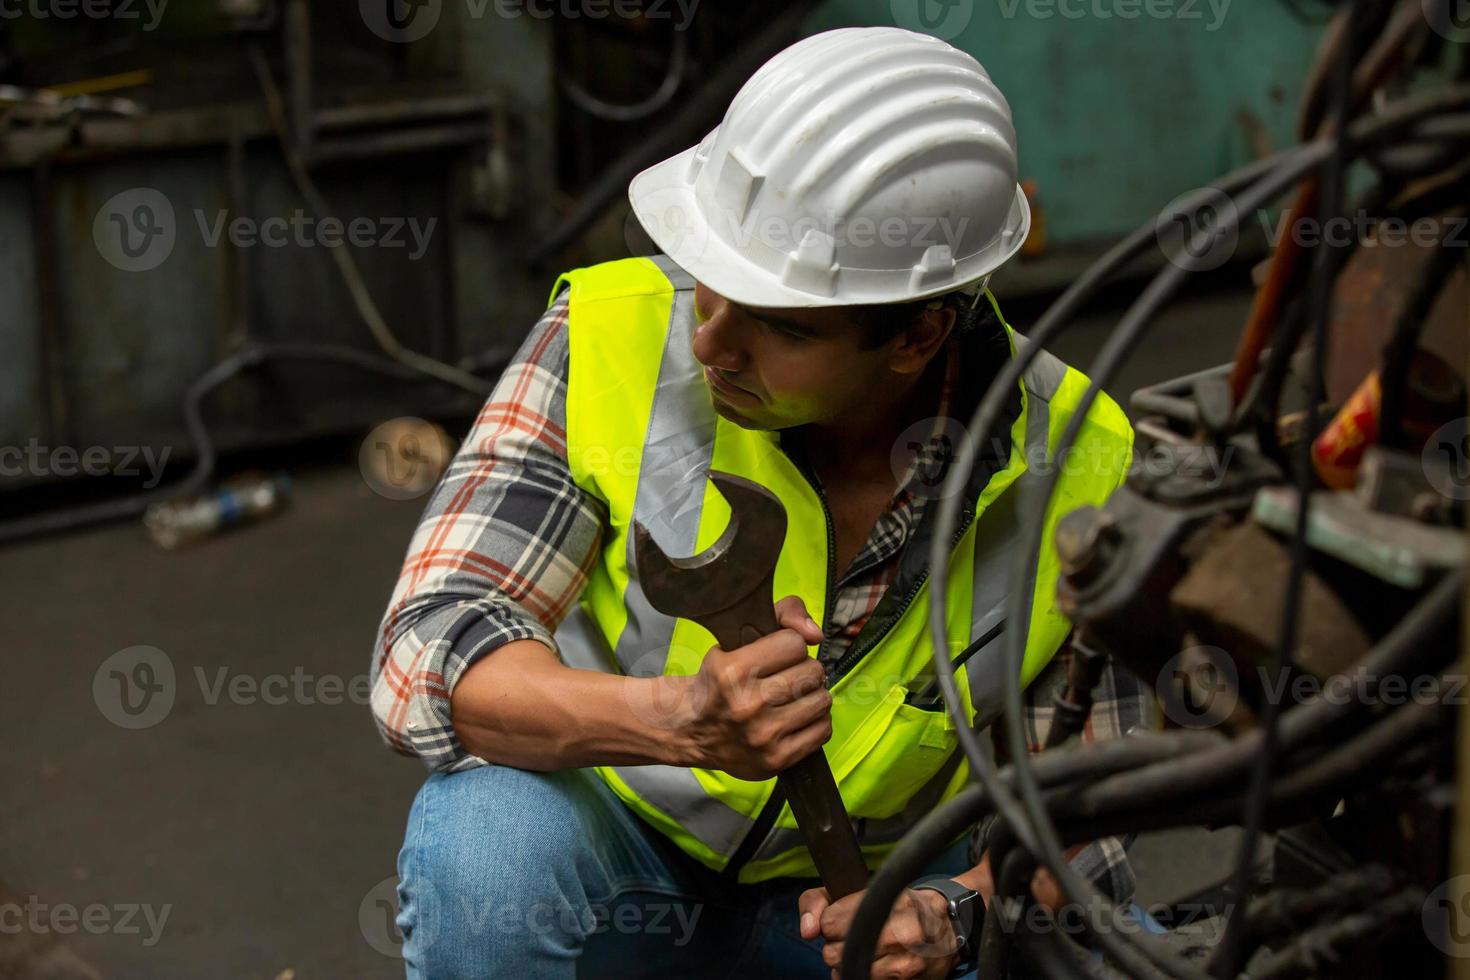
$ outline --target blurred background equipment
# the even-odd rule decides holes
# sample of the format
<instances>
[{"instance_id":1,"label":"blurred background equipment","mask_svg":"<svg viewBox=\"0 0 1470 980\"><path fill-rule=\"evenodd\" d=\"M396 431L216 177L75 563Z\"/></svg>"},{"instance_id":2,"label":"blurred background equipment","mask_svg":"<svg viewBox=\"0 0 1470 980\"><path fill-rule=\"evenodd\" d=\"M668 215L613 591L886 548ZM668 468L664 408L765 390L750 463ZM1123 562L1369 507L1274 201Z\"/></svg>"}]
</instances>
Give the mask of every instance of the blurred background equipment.
<instances>
[{"instance_id":1,"label":"blurred background equipment","mask_svg":"<svg viewBox=\"0 0 1470 980\"><path fill-rule=\"evenodd\" d=\"M834 26L912 20L905 3L813 2L685 5L628 0L617 17L534 1L402 4L399 0L171 0L163 4L102 4L116 15L0 19L0 235L10 254L0 273L0 315L16 339L0 401L0 444L173 446L171 480L146 497L115 499L138 486L122 475L56 491L57 473L0 473L11 517L104 498L100 506L7 523L0 540L141 512L147 503L205 489L216 453L275 446L351 431L400 414L455 419L471 412L539 309L556 271L651 249L628 210L626 184L637 171L701 139L754 68L801 35ZM938 32L982 58L1010 99L1025 146L1022 171L1039 212L1026 263L1011 263L994 285L1010 297L1059 289L1116 235L1152 212L1158 192L1177 193L1287 140L1300 72L1297 57L1320 27L1270 3L1247 16L1140 20L1035 18L992 4L963 4L969 15ZM207 376L219 381L194 408L196 426L185 403ZM1172 139L1147 155L1132 149L1162 131ZM1191 98L1143 98L1168 86Z\"/></svg>"}]
</instances>

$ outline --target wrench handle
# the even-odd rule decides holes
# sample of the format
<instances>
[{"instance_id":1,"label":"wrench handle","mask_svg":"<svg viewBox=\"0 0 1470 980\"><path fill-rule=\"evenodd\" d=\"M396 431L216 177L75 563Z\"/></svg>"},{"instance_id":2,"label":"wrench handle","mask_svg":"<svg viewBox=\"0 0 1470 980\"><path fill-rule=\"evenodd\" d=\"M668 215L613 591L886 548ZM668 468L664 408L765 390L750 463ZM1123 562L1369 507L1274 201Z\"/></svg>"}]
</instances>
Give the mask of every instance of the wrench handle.
<instances>
[{"instance_id":1,"label":"wrench handle","mask_svg":"<svg viewBox=\"0 0 1470 980\"><path fill-rule=\"evenodd\" d=\"M824 752L820 748L778 775L779 785L785 793L829 897L833 901L867 888L868 872L852 824L846 812Z\"/></svg>"},{"instance_id":2,"label":"wrench handle","mask_svg":"<svg viewBox=\"0 0 1470 980\"><path fill-rule=\"evenodd\" d=\"M866 888L868 872L851 822L847 814L824 751L819 749L777 775L779 786L786 796L824 885L833 901ZM722 649L733 650L780 629L771 602L758 600L742 602L701 619L701 624L713 634ZM768 584L754 592L753 596L770 596L772 588Z\"/></svg>"}]
</instances>

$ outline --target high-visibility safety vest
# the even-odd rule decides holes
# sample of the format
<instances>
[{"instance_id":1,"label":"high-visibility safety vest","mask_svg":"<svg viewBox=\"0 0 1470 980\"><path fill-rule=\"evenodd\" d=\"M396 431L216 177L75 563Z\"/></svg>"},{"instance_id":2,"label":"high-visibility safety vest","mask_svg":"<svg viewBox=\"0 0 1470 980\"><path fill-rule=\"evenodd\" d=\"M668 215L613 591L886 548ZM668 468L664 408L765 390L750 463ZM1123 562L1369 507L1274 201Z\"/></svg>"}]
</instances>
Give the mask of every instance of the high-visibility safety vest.
<instances>
[{"instance_id":1,"label":"high-visibility safety vest","mask_svg":"<svg viewBox=\"0 0 1470 980\"><path fill-rule=\"evenodd\" d=\"M815 483L781 450L778 433L745 429L716 415L690 343L696 322L692 280L664 256L610 262L564 274L552 295L569 288L569 378L566 399L568 461L577 485L607 507L606 526L580 602L555 635L567 664L642 677L694 674L715 640L702 626L654 611L638 585L631 549L631 524L640 521L668 555L692 555L710 545L725 528L730 510L703 475L710 468L745 476L775 493L787 509L788 530L775 572L773 598L796 594L824 628L834 576L829 513ZM852 646L828 672L834 733L824 748L869 866L875 868L919 817L962 787L968 775L947 711L909 702L913 679L930 675L928 547L910 539L894 582ZM1044 353L1025 374L1001 452L964 502L949 565L947 611L953 655L1003 620L1020 507L1034 479L1041 448L1057 441L1088 383L1083 375ZM775 780L745 781L720 771L649 765L598 767L598 774L627 806L699 861L746 884L778 876L814 876L815 867ZM1054 603L1058 566L1051 539L1057 518L1080 504L1101 504L1127 472L1133 432L1117 404L1100 396L1066 465L1046 527L1022 672L1026 684L1047 664L1070 629ZM977 728L991 722L1002 707L999 637L975 653L958 672L958 684ZM1010 348L1026 342L1005 326Z\"/></svg>"}]
</instances>

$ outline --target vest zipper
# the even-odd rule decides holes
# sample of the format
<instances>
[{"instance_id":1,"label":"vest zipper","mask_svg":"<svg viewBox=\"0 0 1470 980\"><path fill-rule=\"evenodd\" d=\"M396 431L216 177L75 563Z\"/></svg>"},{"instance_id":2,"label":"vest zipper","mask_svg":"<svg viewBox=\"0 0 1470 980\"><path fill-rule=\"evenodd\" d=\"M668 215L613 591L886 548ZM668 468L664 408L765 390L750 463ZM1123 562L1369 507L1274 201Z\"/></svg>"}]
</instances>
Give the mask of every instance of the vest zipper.
<instances>
[{"instance_id":1,"label":"vest zipper","mask_svg":"<svg viewBox=\"0 0 1470 980\"><path fill-rule=\"evenodd\" d=\"M874 631L874 638L863 646L854 645L833 668L828 683L829 687L837 682L847 672L869 651L874 647L901 618L930 576L926 569L918 577L909 590L900 601L898 608L891 614L878 630ZM973 511L966 506L965 517L952 536L948 546L947 553L951 552L967 530L974 517Z\"/></svg>"},{"instance_id":2,"label":"vest zipper","mask_svg":"<svg viewBox=\"0 0 1470 980\"><path fill-rule=\"evenodd\" d=\"M770 796L755 818L750 829L724 869L724 873L732 880L736 879L740 871L764 841L787 801L778 782ZM835 569L834 565L835 537L834 526L825 494L819 483L803 464L796 465L815 493L822 509L826 527L826 548L827 574L822 625L823 635L818 651L818 661L827 643L826 631L832 612L832 598L835 593Z\"/></svg>"}]
</instances>

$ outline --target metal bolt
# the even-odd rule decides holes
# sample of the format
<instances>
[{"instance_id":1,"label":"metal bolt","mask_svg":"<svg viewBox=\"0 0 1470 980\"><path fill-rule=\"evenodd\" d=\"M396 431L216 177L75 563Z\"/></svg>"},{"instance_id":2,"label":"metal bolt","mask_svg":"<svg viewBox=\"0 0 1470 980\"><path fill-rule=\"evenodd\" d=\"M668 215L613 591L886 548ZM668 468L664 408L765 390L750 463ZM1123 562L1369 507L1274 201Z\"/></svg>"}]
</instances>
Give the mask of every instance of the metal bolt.
<instances>
[{"instance_id":1,"label":"metal bolt","mask_svg":"<svg viewBox=\"0 0 1470 980\"><path fill-rule=\"evenodd\" d=\"M1094 506L1088 505L1069 512L1059 520L1055 535L1055 545L1063 572L1078 586L1084 586L1094 580L1107 563L1119 538L1115 519L1108 513Z\"/></svg>"}]
</instances>

